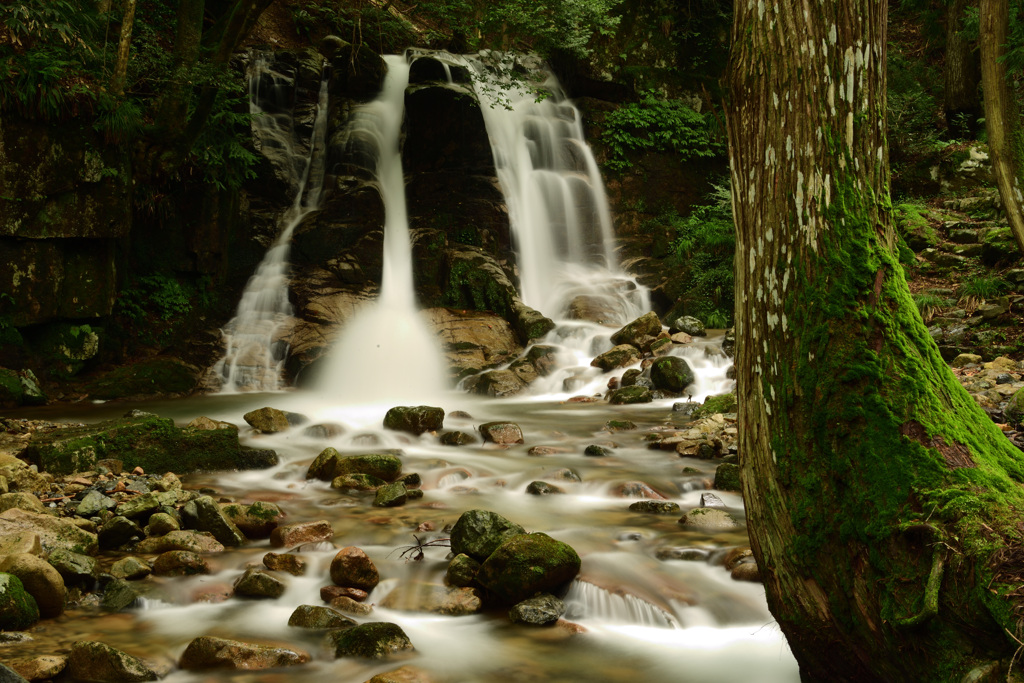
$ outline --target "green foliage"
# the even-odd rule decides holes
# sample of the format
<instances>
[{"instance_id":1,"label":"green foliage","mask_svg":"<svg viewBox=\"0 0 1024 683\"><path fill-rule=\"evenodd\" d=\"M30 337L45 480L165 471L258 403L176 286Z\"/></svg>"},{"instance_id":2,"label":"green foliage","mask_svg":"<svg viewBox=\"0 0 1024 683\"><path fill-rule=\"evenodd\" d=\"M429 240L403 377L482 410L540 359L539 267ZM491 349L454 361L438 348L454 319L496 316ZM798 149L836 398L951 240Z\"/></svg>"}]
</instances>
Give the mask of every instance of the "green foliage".
<instances>
[{"instance_id":1,"label":"green foliage","mask_svg":"<svg viewBox=\"0 0 1024 683\"><path fill-rule=\"evenodd\" d=\"M322 2L318 0L303 0L292 5L290 9L292 18L299 33L311 38L323 37L316 32L325 29L329 32L344 38L355 45L368 45L380 53L397 53L418 42L418 38L409 22L391 13L387 8L371 3L361 3L357 5L337 0Z\"/></svg>"},{"instance_id":2,"label":"green foliage","mask_svg":"<svg viewBox=\"0 0 1024 683\"><path fill-rule=\"evenodd\" d=\"M730 192L728 185L715 185L707 197L710 203L694 207L690 215L685 217L672 213L664 214L645 226L648 230L656 226L669 226L673 232L672 258L680 271L683 309L677 312L697 316L710 328L730 328L733 314L734 286L733 258L735 250L735 228L732 220Z\"/></svg>"},{"instance_id":3,"label":"green foliage","mask_svg":"<svg viewBox=\"0 0 1024 683\"><path fill-rule=\"evenodd\" d=\"M191 312L192 306L191 302L194 292L191 287L170 276L162 275L153 275L139 278L135 285L122 291L118 296L116 304L118 312L137 324L147 322L151 315L158 319L166 322L186 315Z\"/></svg>"},{"instance_id":4,"label":"green foliage","mask_svg":"<svg viewBox=\"0 0 1024 683\"><path fill-rule=\"evenodd\" d=\"M222 189L240 187L244 181L256 177L255 168L259 162L259 157L248 145L251 115L246 109L248 101L238 84L222 83L215 102L214 109L195 144L189 158L202 173L205 181Z\"/></svg>"},{"instance_id":5,"label":"green foliage","mask_svg":"<svg viewBox=\"0 0 1024 683\"><path fill-rule=\"evenodd\" d=\"M887 117L890 148L897 155L914 155L934 150L943 129L940 118L942 99L941 87L942 81L941 75L935 66L922 59L914 58L910 52L891 48L888 52L887 73Z\"/></svg>"},{"instance_id":6,"label":"green foliage","mask_svg":"<svg viewBox=\"0 0 1024 683\"><path fill-rule=\"evenodd\" d=\"M610 35L619 24L620 19L612 13L622 0L502 0L486 4L481 21L483 34L502 36L505 48L536 51L545 56L559 49L582 59L591 53L590 43L596 35Z\"/></svg>"},{"instance_id":7,"label":"green foliage","mask_svg":"<svg viewBox=\"0 0 1024 683\"><path fill-rule=\"evenodd\" d=\"M927 293L922 293L913 295L914 302L925 323L929 322L946 304L945 300L935 294Z\"/></svg>"},{"instance_id":8,"label":"green foliage","mask_svg":"<svg viewBox=\"0 0 1024 683\"><path fill-rule=\"evenodd\" d=\"M979 275L974 278L970 278L960 284L958 293L962 301L967 300L980 300L991 299L1006 293L1010 286L1005 280L988 275Z\"/></svg>"},{"instance_id":9,"label":"green foliage","mask_svg":"<svg viewBox=\"0 0 1024 683\"><path fill-rule=\"evenodd\" d=\"M627 103L606 115L601 139L609 148L610 154L607 166L615 171L630 167L629 156L630 152L672 152L678 154L683 161L725 155L726 146L716 119L709 113L698 112L679 99L667 99L652 91L646 91L638 102Z\"/></svg>"}]
</instances>

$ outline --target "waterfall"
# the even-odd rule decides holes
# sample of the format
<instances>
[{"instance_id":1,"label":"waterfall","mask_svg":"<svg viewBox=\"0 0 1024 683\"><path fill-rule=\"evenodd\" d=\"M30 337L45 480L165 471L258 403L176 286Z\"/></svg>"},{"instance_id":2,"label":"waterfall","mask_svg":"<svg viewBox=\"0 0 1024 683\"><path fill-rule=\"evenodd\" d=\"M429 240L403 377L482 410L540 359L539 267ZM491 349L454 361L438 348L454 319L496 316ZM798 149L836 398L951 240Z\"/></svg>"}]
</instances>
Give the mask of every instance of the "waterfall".
<instances>
[{"instance_id":1,"label":"waterfall","mask_svg":"<svg viewBox=\"0 0 1024 683\"><path fill-rule=\"evenodd\" d=\"M408 85L410 65L404 56L385 56L387 73L382 91L377 99L356 109L348 129L349 149L353 158L365 160L376 181L385 209L383 269L379 297L346 322L340 338L331 349L326 369L319 379L321 388L346 404L402 400L406 402L437 396L446 389L443 358L437 341L418 312L414 289L412 255L400 145L405 92Z\"/></svg>"},{"instance_id":2,"label":"waterfall","mask_svg":"<svg viewBox=\"0 0 1024 683\"><path fill-rule=\"evenodd\" d=\"M599 299L619 325L649 310L645 291L618 269L611 213L597 163L584 136L580 112L565 95L555 76L546 70L536 90L517 83L506 83L494 88L495 75L478 62L470 61L499 180L507 203L520 277L520 294L524 302L556 320L565 318L572 299L582 295Z\"/></svg>"},{"instance_id":3,"label":"waterfall","mask_svg":"<svg viewBox=\"0 0 1024 683\"><path fill-rule=\"evenodd\" d=\"M215 376L221 379L221 392L254 391L274 391L280 389L283 364L287 354L287 343L280 338L285 324L290 318L288 258L292 233L307 215L320 208L325 174L325 144L327 128L328 76L326 69L322 79L308 149L304 148L291 111L291 79L272 70L265 56L259 54L254 61L249 76L250 104L253 132L259 150L273 163L289 184L294 194L293 203L279 219L279 235L246 285L235 315L224 328L225 354L214 367Z\"/></svg>"}]
</instances>

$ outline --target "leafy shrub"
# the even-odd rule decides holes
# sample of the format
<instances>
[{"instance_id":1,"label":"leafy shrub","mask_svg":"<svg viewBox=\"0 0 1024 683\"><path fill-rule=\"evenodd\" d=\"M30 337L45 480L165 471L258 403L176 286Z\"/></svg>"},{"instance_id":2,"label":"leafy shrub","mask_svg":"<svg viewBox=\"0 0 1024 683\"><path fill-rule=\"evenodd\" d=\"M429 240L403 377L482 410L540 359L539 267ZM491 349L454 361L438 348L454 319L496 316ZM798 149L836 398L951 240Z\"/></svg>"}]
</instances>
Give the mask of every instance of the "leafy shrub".
<instances>
[{"instance_id":1,"label":"leafy shrub","mask_svg":"<svg viewBox=\"0 0 1024 683\"><path fill-rule=\"evenodd\" d=\"M192 288L171 277L164 275L152 275L139 278L135 285L122 291L117 298L117 307L120 313L136 323L147 321L151 315L163 321L168 321L188 314L191 310Z\"/></svg>"},{"instance_id":2,"label":"leafy shrub","mask_svg":"<svg viewBox=\"0 0 1024 683\"><path fill-rule=\"evenodd\" d=\"M628 156L630 152L675 152L684 161L700 158L709 158L724 155L726 148L723 137L718 130L716 119L709 113L698 112L679 99L665 99L653 91L646 91L638 102L628 103L607 114L602 139L609 148L610 157L606 165L612 170L621 170L630 167Z\"/></svg>"}]
</instances>

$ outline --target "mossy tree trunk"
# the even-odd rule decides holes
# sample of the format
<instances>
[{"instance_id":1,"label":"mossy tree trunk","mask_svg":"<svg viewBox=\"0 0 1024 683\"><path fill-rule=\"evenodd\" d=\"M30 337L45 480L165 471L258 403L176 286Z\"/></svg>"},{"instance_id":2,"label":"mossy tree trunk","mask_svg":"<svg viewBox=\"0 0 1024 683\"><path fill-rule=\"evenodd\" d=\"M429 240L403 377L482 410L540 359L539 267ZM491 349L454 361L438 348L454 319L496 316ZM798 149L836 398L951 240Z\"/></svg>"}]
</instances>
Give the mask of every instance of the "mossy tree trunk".
<instances>
[{"instance_id":1,"label":"mossy tree trunk","mask_svg":"<svg viewBox=\"0 0 1024 683\"><path fill-rule=\"evenodd\" d=\"M737 230L736 333L741 466L751 543L763 573L770 608L787 636L807 681L959 681L968 670L1005 665L1019 645L1004 630L1016 630L1016 599L1002 595L1011 591L1013 558L1022 555L1018 509L1024 508L1024 459L955 380L917 313L898 260L891 216L885 123L886 3L872 0L819 0L809 4L736 2L728 115L734 216Z\"/></svg>"},{"instance_id":2,"label":"mossy tree trunk","mask_svg":"<svg viewBox=\"0 0 1024 683\"><path fill-rule=\"evenodd\" d=\"M114 96L121 96L124 90L127 71L136 4L136 0L124 0L124 11L121 23L117 56L111 81L111 91Z\"/></svg>"},{"instance_id":3,"label":"mossy tree trunk","mask_svg":"<svg viewBox=\"0 0 1024 683\"><path fill-rule=\"evenodd\" d=\"M981 65L986 125L990 155L1000 194L1018 249L1024 254L1024 153L1024 131L1021 127L1018 107L1008 84L1006 69L1001 60L1005 53L1009 20L1009 0L981 0L980 12Z\"/></svg>"}]
</instances>

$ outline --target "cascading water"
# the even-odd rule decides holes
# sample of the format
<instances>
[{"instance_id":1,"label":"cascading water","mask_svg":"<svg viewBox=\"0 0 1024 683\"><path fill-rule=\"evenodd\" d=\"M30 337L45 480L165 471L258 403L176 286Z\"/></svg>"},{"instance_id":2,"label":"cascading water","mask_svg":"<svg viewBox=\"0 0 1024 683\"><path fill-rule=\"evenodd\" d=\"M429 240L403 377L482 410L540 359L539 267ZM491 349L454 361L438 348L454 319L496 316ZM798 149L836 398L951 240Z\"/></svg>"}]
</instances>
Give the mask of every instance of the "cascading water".
<instances>
[{"instance_id":1,"label":"cascading water","mask_svg":"<svg viewBox=\"0 0 1024 683\"><path fill-rule=\"evenodd\" d=\"M437 341L418 312L413 283L413 267L400 145L405 93L408 83L410 66L405 56L386 56L387 71L383 89L378 98L356 110L348 127L349 142L347 146L353 158L366 160L376 180L385 211L383 267L379 297L346 322L341 338L333 346L327 367L320 380L321 388L343 403L373 403L392 399L407 402L437 397L445 391L444 363Z\"/></svg>"},{"instance_id":2,"label":"cascading water","mask_svg":"<svg viewBox=\"0 0 1024 683\"><path fill-rule=\"evenodd\" d=\"M559 370L531 385L533 395L561 396L604 392L608 377L589 365L595 356L611 348L610 331L651 310L647 290L619 268L614 251L615 242L611 214L598 166L583 134L580 111L567 99L554 74L535 68L543 76L532 89L518 84L494 88L495 75L479 61L464 62L473 69L499 179L507 204L517 252L522 300L556 321L557 326L543 342L560 348ZM698 376L691 395L698 399L728 390L733 383L725 377L730 360L711 351L716 344L699 343L670 352L685 358ZM508 56L502 66L506 70L515 66Z\"/></svg>"},{"instance_id":3,"label":"cascading water","mask_svg":"<svg viewBox=\"0 0 1024 683\"><path fill-rule=\"evenodd\" d=\"M291 85L286 77L272 70L267 59L261 54L254 59L250 73L250 109L257 149L272 162L292 189L294 198L290 207L279 219L280 232L246 286L235 315L224 327L225 355L214 367L214 375L221 380L221 392L254 391L275 391L280 389L283 364L287 353L287 344L279 337L292 313L289 297L288 258L292 234L305 217L320 207L325 173L328 94L327 73L322 79L311 133L307 144L301 139L292 114Z\"/></svg>"}]
</instances>

